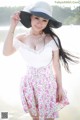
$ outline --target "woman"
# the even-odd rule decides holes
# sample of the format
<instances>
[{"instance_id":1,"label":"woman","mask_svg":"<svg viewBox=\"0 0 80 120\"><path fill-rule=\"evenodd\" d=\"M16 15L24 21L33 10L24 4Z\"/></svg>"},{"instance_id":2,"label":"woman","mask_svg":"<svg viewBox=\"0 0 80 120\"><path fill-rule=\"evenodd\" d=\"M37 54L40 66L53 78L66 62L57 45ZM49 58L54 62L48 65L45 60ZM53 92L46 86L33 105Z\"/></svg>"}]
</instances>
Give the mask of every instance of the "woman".
<instances>
[{"instance_id":1,"label":"woman","mask_svg":"<svg viewBox=\"0 0 80 120\"><path fill-rule=\"evenodd\" d=\"M61 27L62 23L59 22L52 17L52 13L51 8L49 4L45 2L37 2L32 8L28 9L26 7L21 11L14 14L13 15L11 21L10 28L7 37L5 41L3 50L3 54L8 56L12 54L19 48L19 50L26 62L26 72L22 79L21 84L21 98L24 110L27 114L29 112L33 119L34 120L53 120L58 117L58 111L65 106L69 104L66 94L63 89L62 85L62 81L60 63L60 59L63 61L65 68L69 71L68 61L71 61L76 62L70 57L74 57L68 53L63 50L59 37L52 31L52 28L57 28ZM30 28L27 33L26 33L19 35L14 39L14 35L15 29L19 21L25 26L25 27Z\"/></svg>"}]
</instances>

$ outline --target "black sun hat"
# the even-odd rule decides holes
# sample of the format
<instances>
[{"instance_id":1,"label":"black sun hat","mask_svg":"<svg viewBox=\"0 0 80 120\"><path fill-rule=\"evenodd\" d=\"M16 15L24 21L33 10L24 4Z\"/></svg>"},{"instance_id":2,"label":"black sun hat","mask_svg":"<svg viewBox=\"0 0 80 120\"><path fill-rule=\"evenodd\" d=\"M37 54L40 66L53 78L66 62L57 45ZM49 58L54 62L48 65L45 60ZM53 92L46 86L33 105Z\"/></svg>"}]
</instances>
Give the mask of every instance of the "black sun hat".
<instances>
[{"instance_id":1,"label":"black sun hat","mask_svg":"<svg viewBox=\"0 0 80 120\"><path fill-rule=\"evenodd\" d=\"M54 28L58 28L62 26L62 23L53 18L52 13L51 7L48 3L40 1L41 2L37 2L32 8L24 7L25 8L21 11L20 12L20 21L25 27L30 28L31 26L31 18L30 20L31 16L32 15L33 15L44 18L44 19L48 19L50 24L50 27Z\"/></svg>"}]
</instances>

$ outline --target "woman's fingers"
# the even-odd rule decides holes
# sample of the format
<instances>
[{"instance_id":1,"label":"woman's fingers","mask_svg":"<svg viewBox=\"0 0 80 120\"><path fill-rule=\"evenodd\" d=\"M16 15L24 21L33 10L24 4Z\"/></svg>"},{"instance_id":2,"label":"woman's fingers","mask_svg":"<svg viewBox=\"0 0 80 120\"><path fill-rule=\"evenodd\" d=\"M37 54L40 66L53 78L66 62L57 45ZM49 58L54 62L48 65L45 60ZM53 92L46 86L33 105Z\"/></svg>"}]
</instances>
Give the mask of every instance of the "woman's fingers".
<instances>
[{"instance_id":1,"label":"woman's fingers","mask_svg":"<svg viewBox=\"0 0 80 120\"><path fill-rule=\"evenodd\" d=\"M20 16L19 18L20 14L20 12L18 11L19 12L15 12L11 17L11 26L15 26L16 27L20 20Z\"/></svg>"},{"instance_id":2,"label":"woman's fingers","mask_svg":"<svg viewBox=\"0 0 80 120\"><path fill-rule=\"evenodd\" d=\"M63 95L64 97L63 93L63 90L58 90L56 101L59 102L63 100Z\"/></svg>"},{"instance_id":3,"label":"woman's fingers","mask_svg":"<svg viewBox=\"0 0 80 120\"><path fill-rule=\"evenodd\" d=\"M20 12L17 12L15 13L10 17L15 20L20 20L20 16L19 18Z\"/></svg>"}]
</instances>

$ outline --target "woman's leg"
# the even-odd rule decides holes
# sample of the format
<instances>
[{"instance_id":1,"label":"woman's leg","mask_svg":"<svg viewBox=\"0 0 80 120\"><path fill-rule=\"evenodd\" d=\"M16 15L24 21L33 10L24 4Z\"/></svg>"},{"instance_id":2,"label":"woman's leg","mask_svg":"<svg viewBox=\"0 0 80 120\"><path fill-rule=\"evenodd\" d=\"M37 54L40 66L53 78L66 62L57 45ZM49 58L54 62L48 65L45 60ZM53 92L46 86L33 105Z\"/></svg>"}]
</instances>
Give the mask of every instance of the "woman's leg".
<instances>
[{"instance_id":1,"label":"woman's leg","mask_svg":"<svg viewBox=\"0 0 80 120\"><path fill-rule=\"evenodd\" d=\"M39 120L39 117L33 117L33 120Z\"/></svg>"},{"instance_id":2,"label":"woman's leg","mask_svg":"<svg viewBox=\"0 0 80 120\"><path fill-rule=\"evenodd\" d=\"M33 117L33 120L39 120L39 117ZM45 118L47 119L43 119L46 120L55 120L52 118Z\"/></svg>"},{"instance_id":3,"label":"woman's leg","mask_svg":"<svg viewBox=\"0 0 80 120\"><path fill-rule=\"evenodd\" d=\"M31 114L30 114L33 120L39 120L39 116L40 115L34 116Z\"/></svg>"},{"instance_id":4,"label":"woman's leg","mask_svg":"<svg viewBox=\"0 0 80 120\"><path fill-rule=\"evenodd\" d=\"M47 118L44 120L55 120L52 118Z\"/></svg>"},{"instance_id":5,"label":"woman's leg","mask_svg":"<svg viewBox=\"0 0 80 120\"><path fill-rule=\"evenodd\" d=\"M35 117L34 116L33 120L39 120L39 118Z\"/></svg>"},{"instance_id":6,"label":"woman's leg","mask_svg":"<svg viewBox=\"0 0 80 120\"><path fill-rule=\"evenodd\" d=\"M30 114L32 118L32 120L39 120L39 117L37 115L36 117Z\"/></svg>"},{"instance_id":7,"label":"woman's leg","mask_svg":"<svg viewBox=\"0 0 80 120\"><path fill-rule=\"evenodd\" d=\"M32 118L32 120L39 120L39 115L35 116L32 115L30 111L29 112L29 113ZM37 112L37 114L38 114L38 113Z\"/></svg>"}]
</instances>

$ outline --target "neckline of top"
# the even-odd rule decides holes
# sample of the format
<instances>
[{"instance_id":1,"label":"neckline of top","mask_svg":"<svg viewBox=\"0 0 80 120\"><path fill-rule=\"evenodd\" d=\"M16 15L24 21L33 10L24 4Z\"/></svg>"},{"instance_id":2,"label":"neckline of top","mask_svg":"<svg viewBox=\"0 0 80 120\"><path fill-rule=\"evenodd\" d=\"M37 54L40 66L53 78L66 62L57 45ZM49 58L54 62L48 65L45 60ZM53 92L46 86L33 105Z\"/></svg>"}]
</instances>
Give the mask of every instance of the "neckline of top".
<instances>
[{"instance_id":1,"label":"neckline of top","mask_svg":"<svg viewBox=\"0 0 80 120\"><path fill-rule=\"evenodd\" d=\"M36 50L32 48L26 44L22 42L19 40L17 41L20 42L23 46L24 44L25 48L35 53L39 53L43 52L45 48L53 42L53 39L52 39L47 43L46 43L44 47L42 47L38 50Z\"/></svg>"}]
</instances>

